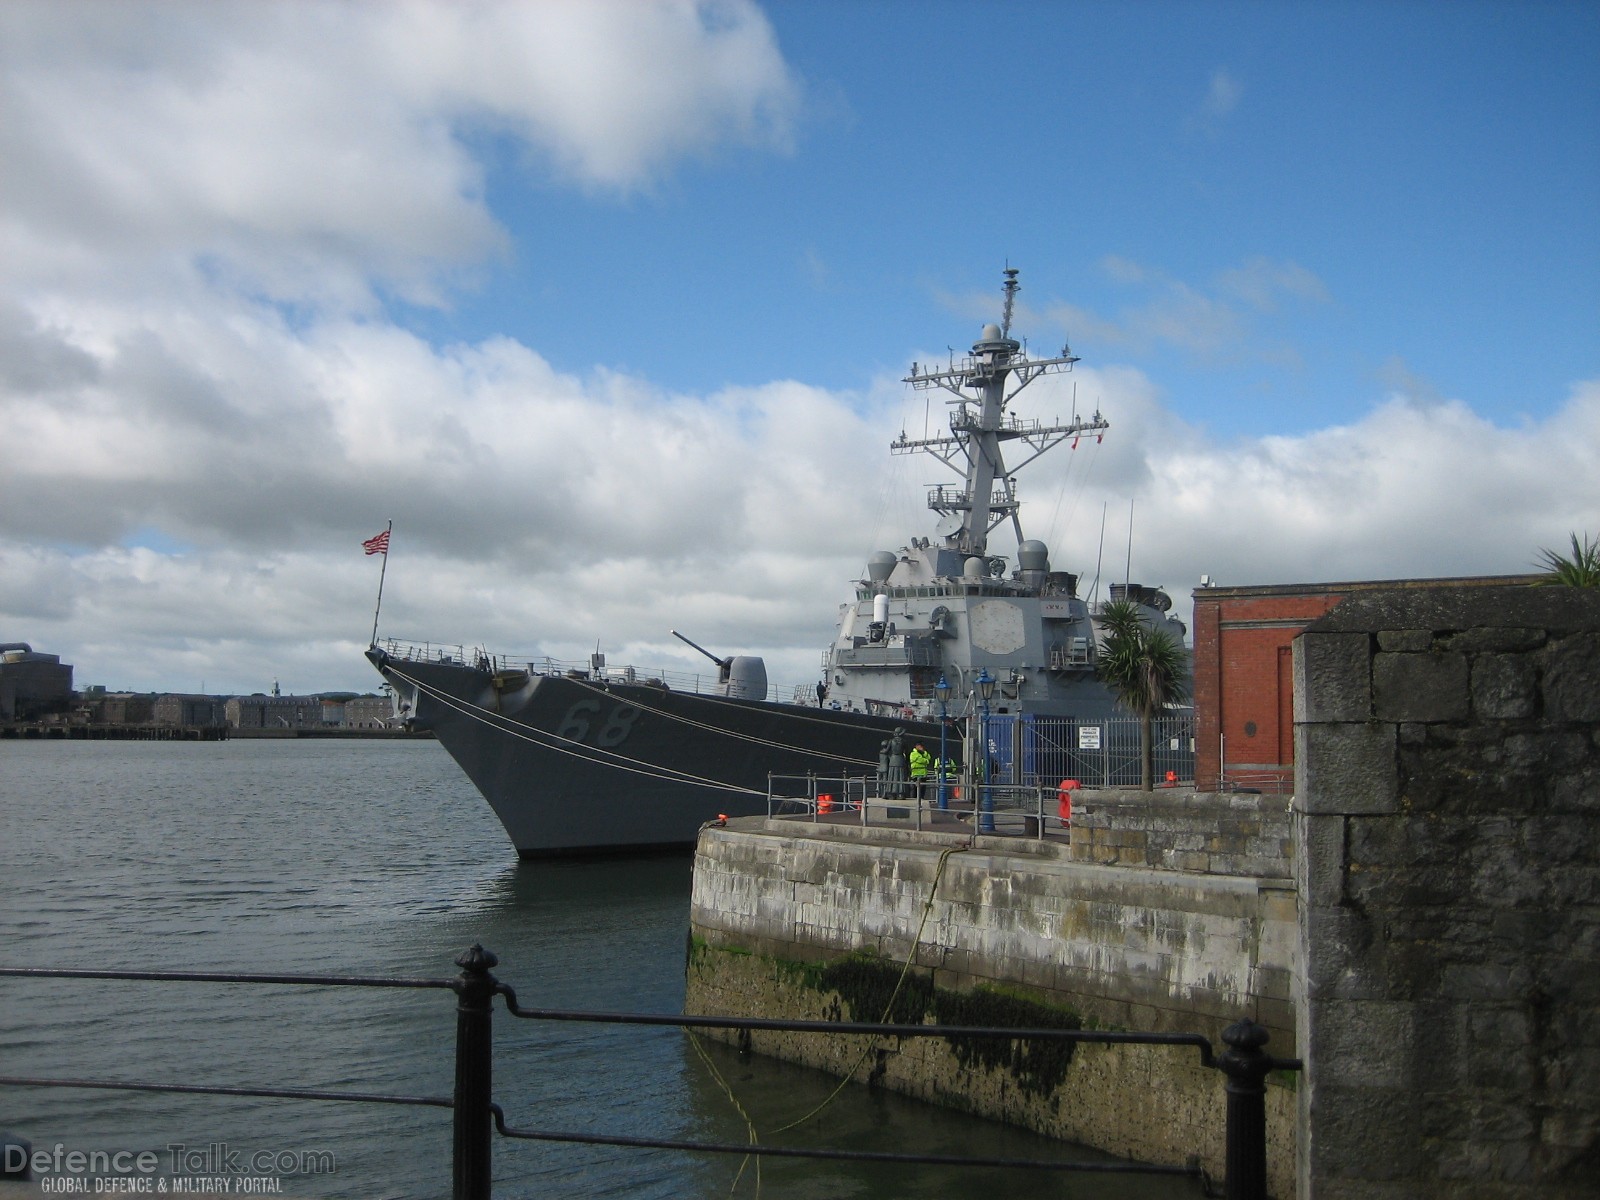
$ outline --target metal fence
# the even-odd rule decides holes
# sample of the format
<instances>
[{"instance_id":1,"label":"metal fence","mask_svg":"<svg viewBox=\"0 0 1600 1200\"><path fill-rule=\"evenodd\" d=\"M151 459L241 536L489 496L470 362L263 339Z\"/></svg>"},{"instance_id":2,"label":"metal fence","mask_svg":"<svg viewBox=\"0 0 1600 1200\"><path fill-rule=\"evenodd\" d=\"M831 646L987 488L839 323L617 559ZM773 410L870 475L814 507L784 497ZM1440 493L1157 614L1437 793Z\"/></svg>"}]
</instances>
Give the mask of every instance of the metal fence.
<instances>
[{"instance_id":1,"label":"metal fence","mask_svg":"<svg viewBox=\"0 0 1600 1200\"><path fill-rule=\"evenodd\" d=\"M999 782L1055 787L1061 780L1076 779L1083 787L1108 788L1141 786L1141 722L1132 716L1091 719L1009 714L988 716L984 737L992 769L990 779ZM1192 713L1158 718L1152 723L1153 785L1192 784L1195 776L1194 721Z\"/></svg>"},{"instance_id":2,"label":"metal fence","mask_svg":"<svg viewBox=\"0 0 1600 1200\"><path fill-rule=\"evenodd\" d=\"M1137 788L1141 786L1140 722L1134 717L1087 719L1004 714L973 722L983 726L986 753L974 755L961 735L927 747L936 754L930 775L920 781L871 771L858 775L769 775L768 816L857 821L863 825L907 820L917 829L942 824L948 816L978 818L980 831L1042 836L1063 826L1058 814L1063 788ZM1152 728L1153 787L1193 786L1195 779L1193 716L1189 713L1156 719ZM949 776L940 774L941 762L953 764Z\"/></svg>"},{"instance_id":3,"label":"metal fence","mask_svg":"<svg viewBox=\"0 0 1600 1200\"><path fill-rule=\"evenodd\" d=\"M1201 1034L915 1025L558 1010L522 1007L514 990L491 974L498 961L494 954L475 944L455 960L459 976L433 979L286 974L125 971L55 968L0 968L0 977L154 981L364 988L407 988L451 990L457 999L454 1090L450 1096L418 1096L295 1088L245 1087L0 1075L0 1086L180 1093L446 1108L452 1110L452 1200L489 1200L492 1188L493 1132L506 1138L686 1152L916 1164L1026 1168L1057 1171L1188 1176L1211 1186L1197 1162L1168 1166L1127 1162L1087 1163L845 1150L810 1146L731 1143L521 1128L511 1124L493 1097L493 1002L500 995L509 1015L530 1020L799 1032L903 1038L936 1037L1193 1047L1203 1066L1217 1068L1226 1078L1226 1171L1224 1196L1229 1200L1266 1200L1265 1078L1272 1070L1301 1068L1298 1060L1276 1060L1266 1053L1267 1031L1246 1017L1221 1034L1227 1048L1218 1054Z\"/></svg>"},{"instance_id":4,"label":"metal fence","mask_svg":"<svg viewBox=\"0 0 1600 1200\"><path fill-rule=\"evenodd\" d=\"M1061 818L1058 786L973 783L964 776L888 785L875 773L861 776L769 775L768 782L767 816L836 824L899 825L918 830L976 829L980 832L1040 837L1065 831Z\"/></svg>"}]
</instances>

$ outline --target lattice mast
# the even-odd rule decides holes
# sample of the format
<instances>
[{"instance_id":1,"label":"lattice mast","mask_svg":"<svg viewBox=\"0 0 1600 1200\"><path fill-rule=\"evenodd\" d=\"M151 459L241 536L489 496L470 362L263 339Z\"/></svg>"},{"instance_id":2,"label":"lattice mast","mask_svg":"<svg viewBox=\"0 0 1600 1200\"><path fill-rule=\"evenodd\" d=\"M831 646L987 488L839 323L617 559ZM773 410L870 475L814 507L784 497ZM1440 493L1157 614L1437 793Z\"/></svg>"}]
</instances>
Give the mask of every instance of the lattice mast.
<instances>
[{"instance_id":1,"label":"lattice mast","mask_svg":"<svg viewBox=\"0 0 1600 1200\"><path fill-rule=\"evenodd\" d=\"M1110 426L1098 411L1090 418L1049 425L1008 415L1007 407L1026 386L1041 375L1067 372L1078 360L1064 344L1059 355L1045 359L1028 359L1021 343L1010 335L1019 270L1006 267L1002 324L986 324L971 353L941 369L926 369L915 363L905 380L918 390L938 387L952 394L949 436L911 441L904 432L890 445L891 453L926 452L965 478L960 489L938 485L929 490L928 507L942 516L938 531L949 547L965 556L985 556L988 535L1009 517L1019 543L1023 540L1015 488L1015 473L1064 440L1092 433L1099 437ZM1002 442L1022 441L1033 453L1008 471L1002 452Z\"/></svg>"}]
</instances>

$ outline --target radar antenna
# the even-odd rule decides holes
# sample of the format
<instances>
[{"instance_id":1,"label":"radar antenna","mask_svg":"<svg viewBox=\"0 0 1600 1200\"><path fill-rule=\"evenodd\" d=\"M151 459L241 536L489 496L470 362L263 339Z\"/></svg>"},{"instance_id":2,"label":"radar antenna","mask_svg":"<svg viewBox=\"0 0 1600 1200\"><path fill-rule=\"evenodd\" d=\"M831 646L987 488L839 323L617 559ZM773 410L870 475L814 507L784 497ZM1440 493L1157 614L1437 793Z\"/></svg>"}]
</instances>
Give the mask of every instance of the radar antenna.
<instances>
[{"instance_id":1,"label":"radar antenna","mask_svg":"<svg viewBox=\"0 0 1600 1200\"><path fill-rule=\"evenodd\" d=\"M1021 288L1016 279L1020 269L1007 267L1004 271L1006 280L1003 286L1005 294L1001 332L1002 338L1008 338L1013 316L1015 294Z\"/></svg>"},{"instance_id":2,"label":"radar antenna","mask_svg":"<svg viewBox=\"0 0 1600 1200\"><path fill-rule=\"evenodd\" d=\"M959 488L936 486L929 492L928 507L942 516L941 533L950 547L965 556L984 556L988 534L1009 518L1020 543L1023 539L1012 474L1064 440L1092 433L1098 440L1109 425L1097 411L1092 418L1049 425L1007 414L1007 406L1035 377L1069 370L1077 360L1066 347L1055 358L1029 359L1018 340L1009 337L1019 270L1005 267L1004 327L987 324L970 354L953 360L945 370L914 365L906 381L919 391L937 386L954 396L949 435L912 441L903 435L890 446L891 453L927 452L965 479ZM1001 443L1020 439L1033 453L1007 470Z\"/></svg>"}]
</instances>

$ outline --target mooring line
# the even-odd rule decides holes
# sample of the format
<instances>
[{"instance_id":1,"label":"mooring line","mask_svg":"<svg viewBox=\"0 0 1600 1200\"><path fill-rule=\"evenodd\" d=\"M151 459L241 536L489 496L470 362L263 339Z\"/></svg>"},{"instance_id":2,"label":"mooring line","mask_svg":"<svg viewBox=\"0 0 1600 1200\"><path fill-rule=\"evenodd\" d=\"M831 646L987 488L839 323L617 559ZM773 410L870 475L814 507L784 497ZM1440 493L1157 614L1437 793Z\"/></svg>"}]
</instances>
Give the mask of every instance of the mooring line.
<instances>
[{"instance_id":1,"label":"mooring line","mask_svg":"<svg viewBox=\"0 0 1600 1200\"><path fill-rule=\"evenodd\" d=\"M879 1019L878 1024L888 1024L893 1006L914 963L922 941L922 934L933 905L938 885L948 858L955 853L970 850L969 846L950 846L941 852L936 871L905 965ZM874 1050L870 1040L855 1063L843 1078L839 1086L815 1108L801 1117L771 1131L774 1134L784 1132L808 1121L824 1110L844 1089Z\"/></svg>"},{"instance_id":2,"label":"mooring line","mask_svg":"<svg viewBox=\"0 0 1600 1200\"><path fill-rule=\"evenodd\" d=\"M761 790L724 782L633 758L607 749L596 747L518 722L462 699L391 666L390 670L399 678L447 707L503 733L549 750L575 757L593 764L669 782L690 783L710 788L754 796L767 795Z\"/></svg>"},{"instance_id":3,"label":"mooring line","mask_svg":"<svg viewBox=\"0 0 1600 1200\"><path fill-rule=\"evenodd\" d=\"M970 850L970 843L964 846L949 846L941 852L936 869L908 955L897 982L886 1003L878 1024L888 1024L894 1005L915 962L922 938L948 858L952 855ZM769 1135L780 1134L806 1123L821 1113L840 1095L875 1048L869 1041L858 1058L831 1093L809 1112L794 1120L771 1130ZM719 1070L701 1045L698 1035L690 1031L691 1043L745 1123L750 1143L757 1143L760 1139L757 1126ZM729 1195L733 1195L752 1156L745 1156L730 1188ZM756 1196L760 1197L760 1154L755 1154Z\"/></svg>"}]
</instances>

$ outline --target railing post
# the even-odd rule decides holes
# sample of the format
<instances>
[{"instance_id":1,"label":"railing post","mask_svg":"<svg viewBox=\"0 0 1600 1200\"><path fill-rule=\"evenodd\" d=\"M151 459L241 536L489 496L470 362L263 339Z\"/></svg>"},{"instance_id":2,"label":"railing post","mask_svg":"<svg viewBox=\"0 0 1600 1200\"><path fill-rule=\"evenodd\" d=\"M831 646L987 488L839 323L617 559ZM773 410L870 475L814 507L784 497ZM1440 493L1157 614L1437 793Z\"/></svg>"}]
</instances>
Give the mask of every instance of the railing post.
<instances>
[{"instance_id":1,"label":"railing post","mask_svg":"<svg viewBox=\"0 0 1600 1200\"><path fill-rule=\"evenodd\" d=\"M1265 1078L1276 1062L1261 1049L1270 1040L1268 1031L1248 1017L1226 1028L1221 1036L1228 1048L1217 1056L1216 1065L1226 1074L1226 1200L1267 1200L1266 1173Z\"/></svg>"},{"instance_id":2,"label":"railing post","mask_svg":"<svg viewBox=\"0 0 1600 1200\"><path fill-rule=\"evenodd\" d=\"M493 953L475 944L454 961L462 970L455 987L458 997L453 1125L452 1200L491 1200L492 1075L492 1002L498 982L490 971L499 962Z\"/></svg>"}]
</instances>

